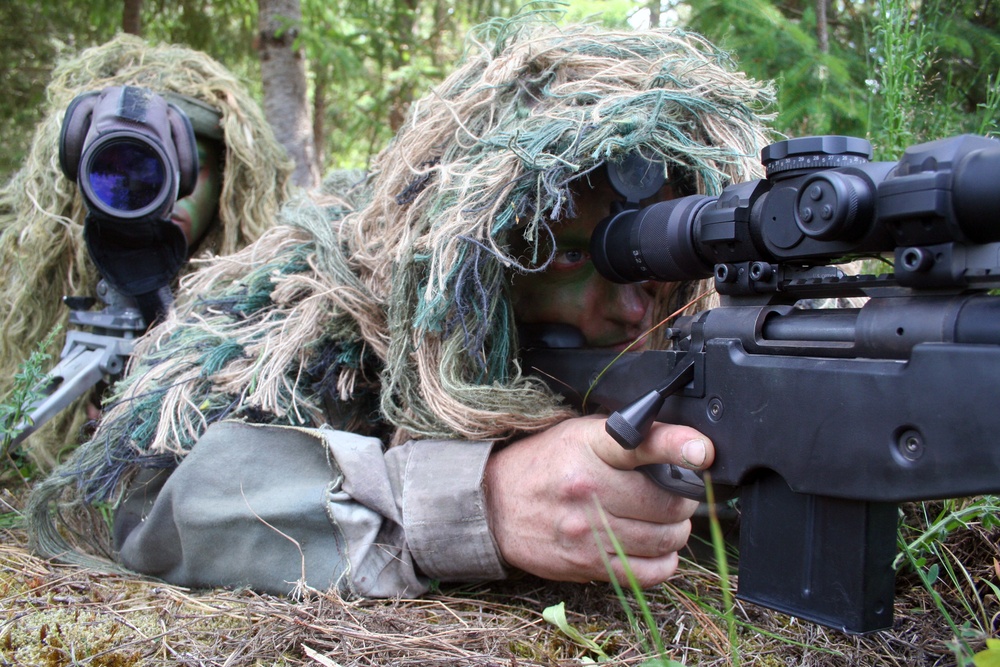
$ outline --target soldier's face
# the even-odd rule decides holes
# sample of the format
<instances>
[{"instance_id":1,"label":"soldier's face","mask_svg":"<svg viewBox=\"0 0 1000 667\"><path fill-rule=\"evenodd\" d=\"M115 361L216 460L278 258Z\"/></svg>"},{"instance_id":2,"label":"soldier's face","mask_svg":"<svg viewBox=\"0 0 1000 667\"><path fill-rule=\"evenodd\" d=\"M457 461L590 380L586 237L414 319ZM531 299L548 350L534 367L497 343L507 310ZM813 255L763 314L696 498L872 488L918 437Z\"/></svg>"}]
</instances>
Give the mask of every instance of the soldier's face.
<instances>
[{"instance_id":1,"label":"soldier's face","mask_svg":"<svg viewBox=\"0 0 1000 667\"><path fill-rule=\"evenodd\" d=\"M556 247L552 262L544 272L514 275L512 284L513 306L518 323L530 325L567 324L579 330L589 347L623 349L644 334L652 325L653 291L674 288L662 283L620 284L609 281L599 274L590 257L589 247L591 235L597 224L609 214L611 202L621 199L605 180L583 189L577 195L577 217L553 225ZM666 188L657 199L664 200L672 197ZM644 345L640 344L629 349L641 349Z\"/></svg>"}]
</instances>

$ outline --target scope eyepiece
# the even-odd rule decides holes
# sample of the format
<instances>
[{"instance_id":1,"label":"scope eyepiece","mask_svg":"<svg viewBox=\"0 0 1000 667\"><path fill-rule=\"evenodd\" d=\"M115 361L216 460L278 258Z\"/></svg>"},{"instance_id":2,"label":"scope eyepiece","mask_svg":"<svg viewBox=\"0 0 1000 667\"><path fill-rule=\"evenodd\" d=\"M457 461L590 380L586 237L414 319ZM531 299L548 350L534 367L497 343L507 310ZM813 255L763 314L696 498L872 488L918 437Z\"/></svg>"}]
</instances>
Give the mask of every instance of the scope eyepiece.
<instances>
[{"instance_id":1,"label":"scope eyepiece","mask_svg":"<svg viewBox=\"0 0 1000 667\"><path fill-rule=\"evenodd\" d=\"M91 206L101 209L107 216L124 218L143 217L162 208L165 198L171 197L175 181L161 147L128 134L121 134L103 137L89 149L80 173L80 184Z\"/></svg>"},{"instance_id":2,"label":"scope eyepiece","mask_svg":"<svg viewBox=\"0 0 1000 667\"><path fill-rule=\"evenodd\" d=\"M695 228L702 210L716 202L716 198L700 195L691 195L638 208L627 209L600 222L592 234L590 246L592 260L600 273L610 281L622 283L648 280L675 281L695 280L711 276L714 270L713 263L706 261L694 244L698 235Z\"/></svg>"}]
</instances>

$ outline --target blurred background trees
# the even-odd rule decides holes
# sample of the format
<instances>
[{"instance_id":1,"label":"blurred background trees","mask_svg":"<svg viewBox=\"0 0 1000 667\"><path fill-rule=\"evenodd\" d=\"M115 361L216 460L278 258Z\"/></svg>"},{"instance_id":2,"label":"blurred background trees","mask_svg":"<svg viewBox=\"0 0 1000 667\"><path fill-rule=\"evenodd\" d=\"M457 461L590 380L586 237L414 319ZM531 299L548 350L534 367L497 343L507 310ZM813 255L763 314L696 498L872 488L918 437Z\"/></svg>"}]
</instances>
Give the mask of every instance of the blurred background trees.
<instances>
[{"instance_id":1,"label":"blurred background trees","mask_svg":"<svg viewBox=\"0 0 1000 667\"><path fill-rule=\"evenodd\" d=\"M439 81L461 55L467 28L493 16L510 16L524 5L523 0L33 0L0 0L0 80L5 94L0 95L0 178L20 166L35 122L41 117L45 85L57 59L106 40L123 28L153 41L177 42L206 51L244 79L276 125L280 122L267 100L268 88L260 59L273 48L285 48L292 67L301 67L305 89L296 103L282 93L278 104L291 107L297 123L308 117L312 132L293 134L289 142L312 143L307 151L292 145L289 150L318 175L334 168L363 168L400 125L410 102ZM531 9L553 8L563 11L563 20L591 19L609 25L680 25L704 34L731 52L743 68L755 77L776 80L780 102L777 129L791 136L836 132L869 137L877 147L880 159L894 159L902 148L916 141L963 132L987 133L998 130L1000 51L1000 10L994 0L604 0L570 0L566 2L533 2Z\"/></svg>"}]
</instances>

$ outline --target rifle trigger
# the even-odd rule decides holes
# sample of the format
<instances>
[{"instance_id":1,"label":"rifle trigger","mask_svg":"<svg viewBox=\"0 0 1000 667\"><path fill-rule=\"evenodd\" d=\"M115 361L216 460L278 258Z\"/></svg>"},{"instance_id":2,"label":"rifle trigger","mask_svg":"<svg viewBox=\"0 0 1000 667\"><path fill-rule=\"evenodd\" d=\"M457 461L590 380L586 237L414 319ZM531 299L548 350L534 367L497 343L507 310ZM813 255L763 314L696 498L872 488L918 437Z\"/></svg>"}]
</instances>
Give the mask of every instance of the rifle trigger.
<instances>
[{"instance_id":1,"label":"rifle trigger","mask_svg":"<svg viewBox=\"0 0 1000 667\"><path fill-rule=\"evenodd\" d=\"M666 398L678 391L692 380L694 376L695 356L689 352L676 365L670 378L663 385L648 392L630 404L612 413L606 422L606 431L625 449L634 449L638 447L647 434L653 422L661 409Z\"/></svg>"}]
</instances>

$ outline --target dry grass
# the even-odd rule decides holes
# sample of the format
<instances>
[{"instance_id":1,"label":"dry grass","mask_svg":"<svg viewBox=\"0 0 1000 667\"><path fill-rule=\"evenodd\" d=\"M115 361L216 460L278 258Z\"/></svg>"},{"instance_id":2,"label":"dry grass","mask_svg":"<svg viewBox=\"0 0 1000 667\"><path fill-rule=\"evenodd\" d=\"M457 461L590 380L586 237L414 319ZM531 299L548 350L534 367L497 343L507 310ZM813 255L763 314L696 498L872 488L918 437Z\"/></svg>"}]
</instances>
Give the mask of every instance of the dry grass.
<instances>
[{"instance_id":1,"label":"dry grass","mask_svg":"<svg viewBox=\"0 0 1000 667\"><path fill-rule=\"evenodd\" d=\"M569 622L585 636L598 643L613 665L642 665L651 657L643 650L650 629L630 627L624 608L608 586L556 584L528 578L471 588L451 588L420 600L348 601L319 593L297 602L241 590L196 592L141 579L99 573L40 560L26 552L24 531L16 527L0 530L0 665L46 666L83 665L122 667L133 665L343 665L581 665L600 656L569 639L540 616L545 608L564 601ZM739 664L769 667L780 665L955 665L951 633L924 589L910 576L901 576L894 630L863 637L852 637L749 605L737 607ZM722 615L717 574L688 560L672 583L645 595L671 658L686 665L732 665L726 621ZM972 587L982 576L995 581L996 536L973 527L957 536L954 548L968 549L984 562L971 576ZM988 619L1000 612L995 596L977 593ZM17 499L3 491L0 513L16 511Z\"/></svg>"}]
</instances>

